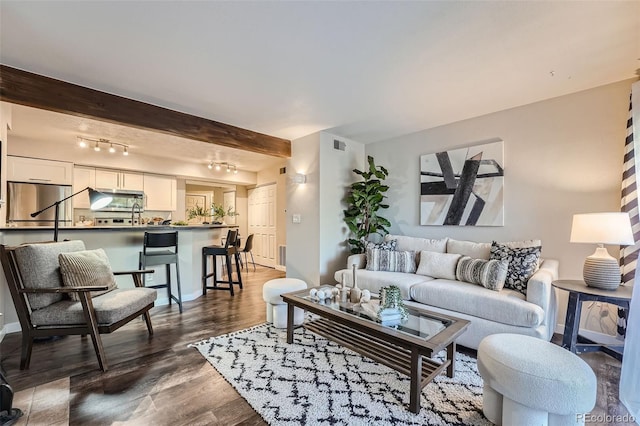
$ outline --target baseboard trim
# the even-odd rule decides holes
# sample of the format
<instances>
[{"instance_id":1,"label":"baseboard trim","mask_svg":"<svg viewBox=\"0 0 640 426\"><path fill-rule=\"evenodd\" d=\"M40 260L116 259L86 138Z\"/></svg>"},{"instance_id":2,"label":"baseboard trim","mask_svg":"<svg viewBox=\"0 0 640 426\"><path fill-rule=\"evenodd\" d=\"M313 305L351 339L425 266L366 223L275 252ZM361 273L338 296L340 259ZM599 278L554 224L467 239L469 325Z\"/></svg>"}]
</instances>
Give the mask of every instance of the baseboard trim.
<instances>
[{"instance_id":1,"label":"baseboard trim","mask_svg":"<svg viewBox=\"0 0 640 426\"><path fill-rule=\"evenodd\" d=\"M279 271L283 271L286 272L286 266L281 265L277 265L273 268Z\"/></svg>"}]
</instances>

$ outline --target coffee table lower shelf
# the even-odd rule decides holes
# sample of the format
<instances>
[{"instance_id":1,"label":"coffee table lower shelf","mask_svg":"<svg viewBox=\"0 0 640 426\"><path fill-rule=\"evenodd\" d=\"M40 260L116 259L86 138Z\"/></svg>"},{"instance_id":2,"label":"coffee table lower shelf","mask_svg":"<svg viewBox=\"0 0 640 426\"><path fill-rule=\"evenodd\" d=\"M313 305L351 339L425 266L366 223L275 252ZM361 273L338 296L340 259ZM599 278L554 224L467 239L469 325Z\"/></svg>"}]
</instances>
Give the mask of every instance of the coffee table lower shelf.
<instances>
[{"instance_id":1,"label":"coffee table lower shelf","mask_svg":"<svg viewBox=\"0 0 640 426\"><path fill-rule=\"evenodd\" d=\"M408 348L400 347L378 338L324 318L303 323L305 328L339 344L389 367L411 378L412 382L410 410L418 413L420 409L419 396L414 394L422 389L446 368L452 364L451 356L441 363L431 359L419 351L418 347ZM414 376L413 369L421 371L419 383ZM415 390L414 379L419 387Z\"/></svg>"}]
</instances>

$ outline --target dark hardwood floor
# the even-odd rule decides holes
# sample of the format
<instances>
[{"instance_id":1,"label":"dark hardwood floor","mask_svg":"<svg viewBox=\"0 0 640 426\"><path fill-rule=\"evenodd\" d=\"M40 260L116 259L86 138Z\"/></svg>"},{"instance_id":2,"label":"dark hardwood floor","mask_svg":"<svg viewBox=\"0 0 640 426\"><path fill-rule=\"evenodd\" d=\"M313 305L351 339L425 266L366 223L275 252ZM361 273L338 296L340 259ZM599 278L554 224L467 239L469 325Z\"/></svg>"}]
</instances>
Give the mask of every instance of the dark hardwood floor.
<instances>
[{"instance_id":1,"label":"dark hardwood floor","mask_svg":"<svg viewBox=\"0 0 640 426\"><path fill-rule=\"evenodd\" d=\"M0 346L0 356L8 381L16 392L14 406L26 412L17 425L84 425L137 424L144 425L206 425L265 424L261 418L195 349L186 347L191 343L265 322L265 307L262 298L262 284L269 279L285 276L282 272L259 266L256 272L251 269L243 275L244 288L233 297L227 292L209 291L207 296L184 304L184 314L179 314L177 305L156 307L151 311L155 335L149 338L143 321L134 321L110 335L102 335L110 371L100 372L90 339L73 336L37 343L34 347L30 370L19 371L20 333L8 334ZM618 400L619 362L601 353L582 355L595 371L598 379L598 399L594 414L622 415L627 411ZM598 422L593 424L624 424Z\"/></svg>"}]
</instances>

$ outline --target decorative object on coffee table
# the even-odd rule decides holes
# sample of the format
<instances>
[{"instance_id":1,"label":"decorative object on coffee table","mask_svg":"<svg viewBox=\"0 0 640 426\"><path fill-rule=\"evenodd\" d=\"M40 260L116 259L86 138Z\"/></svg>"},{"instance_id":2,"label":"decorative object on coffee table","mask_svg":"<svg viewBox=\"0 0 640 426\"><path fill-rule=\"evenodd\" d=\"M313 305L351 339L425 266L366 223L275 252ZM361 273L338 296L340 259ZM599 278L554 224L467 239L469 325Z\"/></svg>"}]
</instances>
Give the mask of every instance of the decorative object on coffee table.
<instances>
[{"instance_id":1,"label":"decorative object on coffee table","mask_svg":"<svg viewBox=\"0 0 640 426\"><path fill-rule=\"evenodd\" d=\"M385 322L389 323L392 321L396 321L398 316L401 321L405 321L408 316L408 311L404 305L400 289L396 286L392 285L393 286L384 287L380 289L380 309L378 313L378 320L384 324Z\"/></svg>"},{"instance_id":2,"label":"decorative object on coffee table","mask_svg":"<svg viewBox=\"0 0 640 426\"><path fill-rule=\"evenodd\" d=\"M357 282L357 276L356 272L357 266L356 264L352 265L353 283L353 288L351 289L350 296L350 301L353 303L359 303L360 301L361 295L361 291L358 287Z\"/></svg>"},{"instance_id":3,"label":"decorative object on coffee table","mask_svg":"<svg viewBox=\"0 0 640 426\"><path fill-rule=\"evenodd\" d=\"M586 258L583 270L583 277L587 286L610 290L616 289L621 284L621 272L618 260L609 254L603 244L631 245L635 243L628 213L614 212L601 213L575 214L573 220L570 241L574 243L595 243L599 245L594 253Z\"/></svg>"}]
</instances>

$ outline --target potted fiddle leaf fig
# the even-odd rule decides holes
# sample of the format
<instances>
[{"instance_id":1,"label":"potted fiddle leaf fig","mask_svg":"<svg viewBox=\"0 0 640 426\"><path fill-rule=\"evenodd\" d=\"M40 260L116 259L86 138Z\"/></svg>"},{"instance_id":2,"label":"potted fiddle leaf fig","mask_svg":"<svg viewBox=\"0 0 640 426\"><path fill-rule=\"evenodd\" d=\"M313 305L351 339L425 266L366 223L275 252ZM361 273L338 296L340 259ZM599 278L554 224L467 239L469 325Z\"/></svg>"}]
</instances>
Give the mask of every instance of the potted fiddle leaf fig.
<instances>
[{"instance_id":1,"label":"potted fiddle leaf fig","mask_svg":"<svg viewBox=\"0 0 640 426\"><path fill-rule=\"evenodd\" d=\"M356 169L352 171L363 178L359 181L352 183L346 200L348 207L344 211L345 221L351 234L348 243L352 254L364 253L369 236L375 234L382 236L388 234L387 228L391 226L390 222L378 213L380 209L386 209L390 206L384 203L385 195L389 187L382 182L388 177L388 171L382 166L376 166L373 157L367 156L368 169L363 171Z\"/></svg>"}]
</instances>

